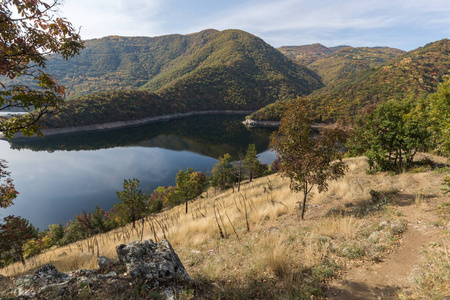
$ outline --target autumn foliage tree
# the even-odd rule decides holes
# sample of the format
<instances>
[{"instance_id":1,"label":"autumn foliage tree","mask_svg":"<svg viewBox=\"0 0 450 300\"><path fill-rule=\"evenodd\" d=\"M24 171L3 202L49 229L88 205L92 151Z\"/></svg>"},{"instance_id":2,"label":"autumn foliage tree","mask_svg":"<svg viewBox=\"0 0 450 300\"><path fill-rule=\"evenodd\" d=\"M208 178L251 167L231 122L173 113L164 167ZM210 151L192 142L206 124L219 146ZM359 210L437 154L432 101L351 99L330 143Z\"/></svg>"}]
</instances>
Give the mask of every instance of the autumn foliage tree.
<instances>
[{"instance_id":1,"label":"autumn foliage tree","mask_svg":"<svg viewBox=\"0 0 450 300\"><path fill-rule=\"evenodd\" d=\"M430 121L432 130L433 137L437 144L436 147L440 154L450 156L450 77L447 77L444 82L438 85L438 87L435 93L429 95L424 103L427 105L429 121Z\"/></svg>"},{"instance_id":2,"label":"autumn foliage tree","mask_svg":"<svg viewBox=\"0 0 450 300\"><path fill-rule=\"evenodd\" d=\"M56 110L63 101L64 93L64 87L58 83L55 77L45 72L46 61L49 54L59 54L65 59L74 56L84 46L79 35L68 21L62 18L56 17L56 10L60 0L1 0L0 6L0 111L18 110L30 112L24 115L0 116L0 130L6 137L10 138L19 131L28 136L40 133L38 123L42 116L51 110ZM0 228L0 259L9 253L17 260L24 262L23 246L32 236L34 230L27 220L20 217L7 216ZM18 194L14 187L10 174L6 169L6 161L0 158L0 207L5 208L11 205ZM20 84L17 80L20 76Z\"/></svg>"},{"instance_id":3,"label":"autumn foliage tree","mask_svg":"<svg viewBox=\"0 0 450 300\"><path fill-rule=\"evenodd\" d=\"M2 159L0 159L0 208L5 208L10 206L13 204L13 200L17 197L18 193L15 188L14 184L10 176L10 172L6 171L7 165L6 166L6 161Z\"/></svg>"},{"instance_id":4,"label":"autumn foliage tree","mask_svg":"<svg viewBox=\"0 0 450 300\"><path fill-rule=\"evenodd\" d=\"M0 83L0 111L12 109L18 109L27 111L34 110L34 113L8 118L0 116L0 130L8 137L13 136L15 132L20 131L27 135L39 133L37 123L42 116L50 110L56 108L63 102L64 92L64 87L58 83L55 77L45 72L46 61L49 54L59 53L64 59L74 56L84 46L79 35L68 21L63 18L56 17L57 7L61 1L33 0L18 1L14 0L2 0L0 4L0 75L2 79ZM20 77L30 85L18 84L13 80Z\"/></svg>"},{"instance_id":5,"label":"autumn foliage tree","mask_svg":"<svg viewBox=\"0 0 450 300\"><path fill-rule=\"evenodd\" d=\"M4 218L3 222L0 226L0 259L3 260L9 256L15 261L18 260L25 264L23 247L28 240L37 236L38 231L29 222L29 221L23 218L15 216L8 216Z\"/></svg>"},{"instance_id":6,"label":"autumn foliage tree","mask_svg":"<svg viewBox=\"0 0 450 300\"><path fill-rule=\"evenodd\" d=\"M344 176L347 166L343 163L342 158L341 148L345 140L345 134L342 130L337 128L321 130L320 134L316 136L312 135L311 119L308 115L308 107L305 101L300 99L296 102L288 104L287 108L281 122L279 129L271 137L271 142L270 146L281 160L279 173L283 176L289 177L291 181L290 186L291 190L295 192L303 192L303 199L301 209L301 217L303 220L305 211L307 199L311 192L313 187L317 186L319 193L328 190L328 181L337 179Z\"/></svg>"},{"instance_id":7,"label":"autumn foliage tree","mask_svg":"<svg viewBox=\"0 0 450 300\"><path fill-rule=\"evenodd\" d=\"M250 144L246 152L243 162L244 167L247 172L249 178L249 182L252 182L252 180L255 176L260 168L261 163L258 159L257 152L255 146L255 144Z\"/></svg>"}]
</instances>

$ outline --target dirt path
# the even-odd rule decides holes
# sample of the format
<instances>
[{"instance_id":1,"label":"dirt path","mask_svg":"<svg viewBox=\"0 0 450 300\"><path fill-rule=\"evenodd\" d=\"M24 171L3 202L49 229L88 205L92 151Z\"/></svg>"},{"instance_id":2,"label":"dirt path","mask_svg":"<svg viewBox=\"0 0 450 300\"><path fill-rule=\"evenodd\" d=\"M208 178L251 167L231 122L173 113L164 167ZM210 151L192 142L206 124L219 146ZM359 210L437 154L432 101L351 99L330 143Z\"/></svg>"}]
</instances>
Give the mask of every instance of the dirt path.
<instances>
[{"instance_id":1,"label":"dirt path","mask_svg":"<svg viewBox=\"0 0 450 300\"><path fill-rule=\"evenodd\" d=\"M402 290L407 292L410 288L410 275L419 262L422 245L427 245L431 242L438 240L441 235L442 229L429 225L429 221L434 217L431 213L423 212L413 206L398 207L400 211L408 222L408 228L402 237L400 244L393 252L386 255L382 262L378 263L365 263L360 266L349 269L342 277L331 284L329 289L326 293L326 298L331 299L397 299L397 291Z\"/></svg>"}]
</instances>

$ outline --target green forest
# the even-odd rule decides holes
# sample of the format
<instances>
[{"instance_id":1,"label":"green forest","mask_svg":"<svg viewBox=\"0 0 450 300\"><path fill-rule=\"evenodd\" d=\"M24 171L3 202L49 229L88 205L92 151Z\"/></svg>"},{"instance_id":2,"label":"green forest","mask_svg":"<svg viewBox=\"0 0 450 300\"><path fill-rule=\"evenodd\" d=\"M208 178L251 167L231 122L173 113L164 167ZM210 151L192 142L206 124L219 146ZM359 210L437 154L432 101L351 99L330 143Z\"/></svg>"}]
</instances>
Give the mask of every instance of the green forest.
<instances>
[{"instance_id":1,"label":"green forest","mask_svg":"<svg viewBox=\"0 0 450 300\"><path fill-rule=\"evenodd\" d=\"M47 63L49 72L56 75L60 82L66 86L66 102L60 106L60 113L45 116L45 124L55 127L79 126L110 122L133 120L170 114L210 110L254 110L247 119L280 121L286 104L299 97L306 97L315 122L326 123L352 119L363 111L389 99L402 99L406 97L422 98L435 91L438 84L448 72L450 62L448 54L450 45L448 40L441 40L409 52L387 47L354 47L348 46L326 47L320 44L274 48L255 36L240 30L207 30L188 35L170 35L158 37L127 37L111 36L100 39L88 40L80 54L66 61L57 55L50 56Z\"/></svg>"},{"instance_id":2,"label":"green forest","mask_svg":"<svg viewBox=\"0 0 450 300\"><path fill-rule=\"evenodd\" d=\"M223 31L208 30L185 36L175 35L153 38L138 38L108 37L102 39L86 41L86 48L67 63L56 56L48 57L48 70L56 75L66 87L67 100L59 114L48 116L45 121L50 125L59 127L84 125L105 122L131 120L159 115L200 110L256 110L280 99L289 99L308 94L324 86L319 76L313 71L291 60L257 37L239 30L227 30ZM119 111L127 105L127 112Z\"/></svg>"}]
</instances>

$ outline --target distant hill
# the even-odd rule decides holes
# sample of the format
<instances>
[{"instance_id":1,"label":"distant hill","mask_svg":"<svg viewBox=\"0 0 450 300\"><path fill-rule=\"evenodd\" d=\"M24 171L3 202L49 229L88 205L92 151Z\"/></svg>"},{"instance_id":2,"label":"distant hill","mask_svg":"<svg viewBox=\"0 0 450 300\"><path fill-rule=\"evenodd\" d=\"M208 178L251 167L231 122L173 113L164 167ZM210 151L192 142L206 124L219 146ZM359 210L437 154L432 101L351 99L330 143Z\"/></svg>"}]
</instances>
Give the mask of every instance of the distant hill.
<instances>
[{"instance_id":1,"label":"distant hill","mask_svg":"<svg viewBox=\"0 0 450 300\"><path fill-rule=\"evenodd\" d=\"M405 51L393 48L385 47L353 47L344 45L329 48L319 44L301 46L285 46L277 49L288 57L309 68L319 74L326 85L330 84L334 84L338 81L344 79L354 73L386 63L398 56L406 53Z\"/></svg>"},{"instance_id":2,"label":"distant hill","mask_svg":"<svg viewBox=\"0 0 450 300\"><path fill-rule=\"evenodd\" d=\"M329 84L325 87L307 96L313 108L317 121L329 122L344 117L351 117L356 115L368 106L377 104L391 98L400 99L411 95L418 97L424 96L435 91L437 84L441 81L443 76L450 74L450 40L445 39L424 46L397 57L385 64L354 73L343 80L338 81L333 85ZM251 118L257 120L268 119L277 120L282 112L283 102L278 102L253 114ZM343 48L344 54L348 50Z\"/></svg>"},{"instance_id":3,"label":"distant hill","mask_svg":"<svg viewBox=\"0 0 450 300\"><path fill-rule=\"evenodd\" d=\"M276 49L278 50L286 56L296 61L301 64L306 66L312 63L321 58L327 57L334 52L334 50L323 45L318 43L315 44L299 46L283 46Z\"/></svg>"},{"instance_id":4,"label":"distant hill","mask_svg":"<svg viewBox=\"0 0 450 300\"><path fill-rule=\"evenodd\" d=\"M323 86L319 76L309 69L294 62L256 36L240 30L208 30L188 35L172 35L154 38L137 37L133 38L113 36L86 42L86 47L81 54L67 63L56 56L49 58L48 71L57 76L66 87L70 100L63 106L64 112L58 115L47 117L46 121L56 126L74 126L134 119L158 115L199 110L255 110L275 101L309 94Z\"/></svg>"},{"instance_id":5,"label":"distant hill","mask_svg":"<svg viewBox=\"0 0 450 300\"><path fill-rule=\"evenodd\" d=\"M346 78L355 73L384 64L391 61L394 58L407 52L397 49L385 47L374 47L376 48L359 47L355 48L351 47L346 47L337 51L336 51L325 57L317 60L308 65L307 66L321 76L322 79L325 85L335 84L339 81Z\"/></svg>"}]
</instances>

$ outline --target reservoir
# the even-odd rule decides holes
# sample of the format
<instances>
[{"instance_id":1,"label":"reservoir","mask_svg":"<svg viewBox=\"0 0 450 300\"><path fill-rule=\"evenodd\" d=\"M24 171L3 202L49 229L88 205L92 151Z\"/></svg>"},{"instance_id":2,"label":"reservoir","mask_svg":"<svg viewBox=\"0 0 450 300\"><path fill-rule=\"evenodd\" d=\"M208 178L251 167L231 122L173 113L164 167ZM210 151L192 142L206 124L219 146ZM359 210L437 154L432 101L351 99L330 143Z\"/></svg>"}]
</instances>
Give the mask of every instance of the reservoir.
<instances>
[{"instance_id":1,"label":"reservoir","mask_svg":"<svg viewBox=\"0 0 450 300\"><path fill-rule=\"evenodd\" d=\"M175 176L180 169L185 170L190 167L197 171L210 172L219 157L228 152L237 161L240 152L244 154L249 144L255 144L261 162L270 164L276 155L268 150L269 137L273 130L261 128L249 129L242 125L244 115L205 115L131 128L99 132L78 133L27 139L0 140L0 158L7 160L11 176L19 193L12 206L6 209L0 209L0 220L9 215L23 216L42 231L50 224L65 223L84 211L93 211L96 204L106 210L110 209L117 202L116 191L122 190L124 179L138 178L141 183L140 188L149 194L159 186L175 185Z\"/></svg>"}]
</instances>

